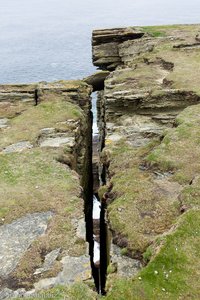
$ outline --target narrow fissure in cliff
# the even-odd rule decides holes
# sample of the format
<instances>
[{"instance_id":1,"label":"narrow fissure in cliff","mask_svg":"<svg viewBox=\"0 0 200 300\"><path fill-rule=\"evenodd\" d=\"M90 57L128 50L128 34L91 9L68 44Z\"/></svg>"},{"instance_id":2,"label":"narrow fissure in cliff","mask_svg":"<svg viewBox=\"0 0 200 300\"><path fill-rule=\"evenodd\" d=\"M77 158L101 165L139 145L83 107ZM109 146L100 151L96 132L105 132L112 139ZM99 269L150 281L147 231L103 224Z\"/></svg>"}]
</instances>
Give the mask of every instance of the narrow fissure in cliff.
<instances>
[{"instance_id":1,"label":"narrow fissure in cliff","mask_svg":"<svg viewBox=\"0 0 200 300\"><path fill-rule=\"evenodd\" d=\"M38 104L39 98L38 92L38 89L36 88L34 92L34 94L35 106L39 105Z\"/></svg>"},{"instance_id":2,"label":"narrow fissure in cliff","mask_svg":"<svg viewBox=\"0 0 200 300\"><path fill-rule=\"evenodd\" d=\"M102 90L97 92L97 101L96 105L97 109L97 119L99 131L99 141L98 145L99 153L99 179L100 177L99 195L101 203L101 207L100 228L100 262L101 276L102 294L105 293L106 282L107 276L107 268L110 262L110 255L111 235L108 227L107 218L107 203L105 197L101 195L100 189L106 185L106 165L102 162L101 155L103 148L104 150L105 144L106 129L105 114L104 89Z\"/></svg>"},{"instance_id":3,"label":"narrow fissure in cliff","mask_svg":"<svg viewBox=\"0 0 200 300\"><path fill-rule=\"evenodd\" d=\"M99 147L102 137L99 132L97 121L97 93L92 93L92 108L91 117L92 123L90 135L90 140L88 140L88 164L85 169L89 172L84 176L83 183L85 206L86 236L87 241L89 244L89 252L91 264L92 274L97 292L102 295L106 294L105 293L106 275L108 256L107 251L107 227L105 219L105 210L106 208L104 203L101 203L98 194L98 190L101 184L102 184L101 173L99 154L100 149Z\"/></svg>"}]
</instances>

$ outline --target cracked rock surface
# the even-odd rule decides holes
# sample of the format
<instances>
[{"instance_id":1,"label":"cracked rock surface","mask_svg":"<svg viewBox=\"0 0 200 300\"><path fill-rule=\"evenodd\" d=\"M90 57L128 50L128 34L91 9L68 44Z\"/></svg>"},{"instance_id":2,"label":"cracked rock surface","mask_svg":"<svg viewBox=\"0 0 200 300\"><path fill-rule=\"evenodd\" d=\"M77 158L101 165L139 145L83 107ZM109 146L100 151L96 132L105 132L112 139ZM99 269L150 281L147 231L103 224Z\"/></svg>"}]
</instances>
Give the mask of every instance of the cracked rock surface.
<instances>
[{"instance_id":1,"label":"cracked rock surface","mask_svg":"<svg viewBox=\"0 0 200 300\"><path fill-rule=\"evenodd\" d=\"M10 224L7 224L0 227L0 238L1 242L0 247L0 266L1 264L0 273L0 277L7 278L10 273L14 270L23 255L28 248L35 239L45 233L49 221L53 214L50 211L45 213L40 213L30 214L18 219Z\"/></svg>"}]
</instances>

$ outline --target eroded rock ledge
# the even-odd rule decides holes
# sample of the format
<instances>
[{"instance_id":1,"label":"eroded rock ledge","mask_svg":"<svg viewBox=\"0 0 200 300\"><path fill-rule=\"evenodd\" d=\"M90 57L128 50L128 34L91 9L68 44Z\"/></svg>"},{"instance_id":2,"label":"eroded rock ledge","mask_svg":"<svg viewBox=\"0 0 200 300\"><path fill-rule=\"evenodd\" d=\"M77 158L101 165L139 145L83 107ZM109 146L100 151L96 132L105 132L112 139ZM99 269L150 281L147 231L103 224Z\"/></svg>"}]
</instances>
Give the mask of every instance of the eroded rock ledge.
<instances>
[{"instance_id":1,"label":"eroded rock ledge","mask_svg":"<svg viewBox=\"0 0 200 300\"><path fill-rule=\"evenodd\" d=\"M107 184L100 189L99 193L108 206L108 218L113 237L113 242L120 246L122 253L130 257L140 259L145 267L133 280L127 281L117 272L109 276L108 285L111 289L108 294L108 299L117 299L118 294L123 294L125 299L172 299L199 298L198 266L193 267L193 262L197 260L195 252L199 249L200 230L198 221L200 216L199 211L198 184L200 167L198 137L200 113L200 95L199 82L200 53L197 39L200 29L200 25L180 25L136 28L132 30L143 34L123 40L115 37L116 30L94 31L93 38L93 64L104 70L111 70L110 74L105 81L105 89L98 94L99 120L100 135L106 137L100 141L102 168ZM114 269L118 271L115 262ZM190 282L196 282L191 286Z\"/></svg>"},{"instance_id":2,"label":"eroded rock ledge","mask_svg":"<svg viewBox=\"0 0 200 300\"><path fill-rule=\"evenodd\" d=\"M124 42L128 40L132 40L141 38L144 34L144 33L138 30L138 31L133 28L129 27L131 28L119 28L111 29L97 30L93 31L92 40L93 60L93 64L98 67L104 69L113 70L116 66L120 64L121 60L119 56L119 45Z\"/></svg>"},{"instance_id":3,"label":"eroded rock ledge","mask_svg":"<svg viewBox=\"0 0 200 300\"><path fill-rule=\"evenodd\" d=\"M108 294L105 299L118 299L120 294L125 299L199 299L199 279L200 211L199 207L200 191L200 149L199 145L200 117L200 83L199 70L200 64L199 39L200 25L192 25L184 26L175 25L169 26L98 30L93 32L93 64L107 72L86 78L85 81L65 81L24 85L0 85L0 165L0 189L2 196L0 202L1 235L5 237L4 229L8 227L12 236L12 224L24 224L23 220L31 219L30 224L40 215L40 222L36 224L35 232L26 239L27 232L23 226L24 249L17 257L18 262L8 267L9 271L1 275L1 299L33 295L36 291L62 283L76 282L79 278L83 281L91 275L88 266L89 259L85 252L85 242L82 234L83 214L83 206L81 181L87 198L91 175L89 168L92 150L88 147L91 135L90 100L91 88L85 82L91 84L95 90L105 88L98 93L98 122L100 130L101 167L104 184L98 194L108 206L108 219L113 236L113 242L119 246L113 248L113 262L109 267L107 286ZM96 295L84 284L69 287L56 287L41 294L64 298L67 294L68 299L96 299ZM139 273L135 272L142 264L143 268Z\"/></svg>"},{"instance_id":4,"label":"eroded rock ledge","mask_svg":"<svg viewBox=\"0 0 200 300\"><path fill-rule=\"evenodd\" d=\"M8 299L21 296L26 297L38 292L42 289L50 288L56 285L63 284L68 285L83 280L90 279L91 275L90 262L84 234L80 236L77 229L80 221L84 231L84 197L89 191L88 183L91 178L91 132L92 128L90 111L91 105L90 96L92 88L84 82L85 81L61 81L50 83L44 82L33 84L0 85L0 191L1 195L0 204L0 234L1 238L0 253L0 299Z\"/></svg>"}]
</instances>

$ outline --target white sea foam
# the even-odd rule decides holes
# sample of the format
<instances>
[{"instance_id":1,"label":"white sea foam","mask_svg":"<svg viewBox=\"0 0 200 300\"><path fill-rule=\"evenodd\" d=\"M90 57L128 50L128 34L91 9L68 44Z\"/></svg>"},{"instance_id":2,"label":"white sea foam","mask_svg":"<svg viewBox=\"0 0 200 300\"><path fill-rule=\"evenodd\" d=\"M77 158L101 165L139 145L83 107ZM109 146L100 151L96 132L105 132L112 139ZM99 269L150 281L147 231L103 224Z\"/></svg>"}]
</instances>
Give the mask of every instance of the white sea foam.
<instances>
[{"instance_id":1,"label":"white sea foam","mask_svg":"<svg viewBox=\"0 0 200 300\"><path fill-rule=\"evenodd\" d=\"M100 261L100 244L98 242L94 241L94 248L93 252L94 252L93 262L96 263Z\"/></svg>"},{"instance_id":2,"label":"white sea foam","mask_svg":"<svg viewBox=\"0 0 200 300\"><path fill-rule=\"evenodd\" d=\"M98 201L98 200L94 195L93 197L93 219L100 219L101 205L100 201Z\"/></svg>"}]
</instances>

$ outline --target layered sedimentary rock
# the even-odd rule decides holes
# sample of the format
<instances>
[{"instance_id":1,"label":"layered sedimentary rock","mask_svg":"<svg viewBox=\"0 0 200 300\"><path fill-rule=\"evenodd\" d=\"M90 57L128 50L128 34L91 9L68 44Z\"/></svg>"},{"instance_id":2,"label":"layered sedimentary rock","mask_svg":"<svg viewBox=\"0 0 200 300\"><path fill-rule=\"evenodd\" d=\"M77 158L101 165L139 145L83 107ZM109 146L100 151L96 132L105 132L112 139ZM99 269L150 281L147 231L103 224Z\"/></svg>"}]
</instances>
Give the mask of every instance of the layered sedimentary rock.
<instances>
[{"instance_id":1,"label":"layered sedimentary rock","mask_svg":"<svg viewBox=\"0 0 200 300\"><path fill-rule=\"evenodd\" d=\"M93 61L94 65L99 67L103 69L113 70L118 65L122 62L121 61L119 54L119 45L125 41L130 40L141 38L144 34L144 33L140 31L130 27L131 28L119 28L111 29L97 30L93 31L92 42L93 57Z\"/></svg>"},{"instance_id":2,"label":"layered sedimentary rock","mask_svg":"<svg viewBox=\"0 0 200 300\"><path fill-rule=\"evenodd\" d=\"M115 299L118 293L123 294L125 299L152 299L156 298L167 299L190 297L198 298L198 267L192 268L192 261L196 261L195 254L199 247L199 224L194 220L199 218L198 184L199 162L199 147L198 142L200 95L199 85L200 79L198 70L200 58L199 45L196 38L200 29L200 25L182 26L171 26L135 28L133 31L146 33L134 39L130 38L125 41L115 38L115 30L108 31L108 35L99 39L98 46L95 38L93 44L93 63L103 69L112 69L110 75L106 78L104 91L100 91L98 100L99 114L99 127L102 136L106 135L105 141L101 140L101 148L105 147L101 154L103 176L107 185L102 187L99 192L103 199L107 199L109 224L113 235L113 242L120 246L122 252L130 257L139 259L144 265L148 264L133 281L123 281L120 274L111 276L108 284L114 284L115 288L109 293L108 299ZM197 282L189 289L190 283L193 279ZM173 288L175 280L177 286L176 292ZM94 37L99 33L95 31ZM194 241L193 247L190 240ZM176 280L179 276L180 282ZM112 62L112 52L114 58Z\"/></svg>"},{"instance_id":3,"label":"layered sedimentary rock","mask_svg":"<svg viewBox=\"0 0 200 300\"><path fill-rule=\"evenodd\" d=\"M0 234L1 238L0 259L2 266L0 271L1 299L30 295L47 288L61 284L68 287L57 287L41 297L77 299L77 295L86 299L96 299L96 295L84 284L69 289L68 285L79 280L84 281L90 277L89 257L85 254L83 203L83 195L86 200L92 191L91 169L92 159L91 138L90 85L96 90L101 90L98 94L98 122L100 135L99 144L101 163L101 180L103 184L99 191L99 195L103 202L107 204L107 215L113 242L111 254L111 263L108 269L107 299L186 299L199 299L200 207L199 203L200 187L200 152L199 141L200 99L199 78L200 54L199 39L200 25L180 26L170 26L97 30L93 34L93 61L95 65L104 70L81 81L62 81L51 83L44 82L25 85L0 85L0 189L1 193L0 208ZM91 230L92 226L88 221L87 230ZM87 239L93 237L91 231ZM85 206L86 215L89 207Z\"/></svg>"},{"instance_id":4,"label":"layered sedimentary rock","mask_svg":"<svg viewBox=\"0 0 200 300\"><path fill-rule=\"evenodd\" d=\"M0 189L1 193L0 208L0 233L1 239L0 254L0 283L1 287L0 294L1 299L33 293L41 289L51 287L57 284L67 284L75 282L80 278L84 280L90 278L90 259L86 252L85 236L80 236L76 231L80 220L84 218L84 205L82 188L87 193L89 179L91 167L91 119L90 112L91 104L90 97L92 88L82 81L61 81L50 83L43 82L38 84L20 85L0 85L0 105L1 109L0 130ZM31 288L31 292L26 291Z\"/></svg>"},{"instance_id":5,"label":"layered sedimentary rock","mask_svg":"<svg viewBox=\"0 0 200 300\"><path fill-rule=\"evenodd\" d=\"M84 81L88 84L93 87L93 92L101 90L105 89L104 88L104 82L106 78L111 73L108 71L98 71L100 72L96 72L96 73L85 78Z\"/></svg>"}]
</instances>

